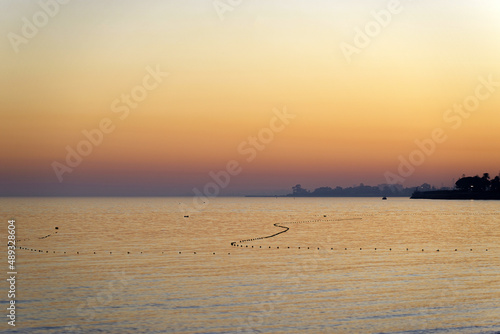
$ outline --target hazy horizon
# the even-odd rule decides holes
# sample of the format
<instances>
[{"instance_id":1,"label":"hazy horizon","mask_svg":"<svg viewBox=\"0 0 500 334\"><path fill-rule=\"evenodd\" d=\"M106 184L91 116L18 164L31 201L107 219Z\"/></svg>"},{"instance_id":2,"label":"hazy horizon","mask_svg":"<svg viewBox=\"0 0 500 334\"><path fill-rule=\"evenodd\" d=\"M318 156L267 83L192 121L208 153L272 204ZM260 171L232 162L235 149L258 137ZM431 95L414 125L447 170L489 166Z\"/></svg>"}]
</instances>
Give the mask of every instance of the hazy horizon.
<instances>
[{"instance_id":1,"label":"hazy horizon","mask_svg":"<svg viewBox=\"0 0 500 334\"><path fill-rule=\"evenodd\" d=\"M130 189L126 191L117 187L116 188L100 189L100 192L96 191L96 187L91 184L86 187L73 187L70 191L65 193L62 188L56 189L52 188L44 188L43 191L27 193L20 191L16 193L0 193L0 197L90 197L191 197L195 196L200 197L234 197L257 196L283 196L292 194L292 185L288 189L268 190L251 190L247 192L235 193L225 193L214 195L209 194L208 196L201 191L201 195L192 191L184 193L177 193L172 194L168 189L149 189L145 191L141 191L137 189ZM358 183L343 187L343 189L360 187L361 186L380 187L389 184L378 184L378 185ZM321 187L327 187L336 188L338 185L323 184L316 187L309 187L300 183L295 183L294 185L298 184L302 185L304 189L311 191ZM407 186L404 188L418 188L424 184ZM448 186L443 185L438 185L428 184L432 187L440 188ZM453 185L449 187L453 189Z\"/></svg>"}]
</instances>

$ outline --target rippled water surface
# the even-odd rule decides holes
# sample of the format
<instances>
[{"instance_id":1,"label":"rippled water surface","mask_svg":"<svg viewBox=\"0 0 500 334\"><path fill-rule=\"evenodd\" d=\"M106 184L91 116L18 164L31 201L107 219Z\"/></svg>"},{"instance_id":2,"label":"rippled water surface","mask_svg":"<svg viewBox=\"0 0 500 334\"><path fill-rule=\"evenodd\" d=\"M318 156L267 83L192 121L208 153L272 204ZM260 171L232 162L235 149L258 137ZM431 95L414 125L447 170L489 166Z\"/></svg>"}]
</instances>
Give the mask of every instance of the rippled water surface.
<instances>
[{"instance_id":1,"label":"rippled water surface","mask_svg":"<svg viewBox=\"0 0 500 334\"><path fill-rule=\"evenodd\" d=\"M500 333L500 201L434 201L391 198L386 201L370 198L214 198L205 203L202 211L188 214L180 210L194 205L191 198L4 198L0 202L0 216L4 220L2 236L7 234L7 219L15 218L19 250L17 250L17 331L26 333L404 333ZM10 329L5 316L1 331Z\"/></svg>"}]
</instances>

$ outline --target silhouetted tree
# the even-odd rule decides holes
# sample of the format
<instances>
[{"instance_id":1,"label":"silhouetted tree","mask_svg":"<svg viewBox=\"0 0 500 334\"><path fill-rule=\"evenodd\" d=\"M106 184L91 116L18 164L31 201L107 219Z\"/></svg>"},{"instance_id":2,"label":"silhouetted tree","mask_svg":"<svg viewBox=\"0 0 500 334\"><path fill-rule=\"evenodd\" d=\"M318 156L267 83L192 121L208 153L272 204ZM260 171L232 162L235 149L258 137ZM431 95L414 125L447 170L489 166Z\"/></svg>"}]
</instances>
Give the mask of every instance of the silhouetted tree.
<instances>
[{"instance_id":1,"label":"silhouetted tree","mask_svg":"<svg viewBox=\"0 0 500 334\"><path fill-rule=\"evenodd\" d=\"M302 187L300 184L295 185L297 186L292 187L293 192L293 196L300 196L309 195L310 192Z\"/></svg>"},{"instance_id":2,"label":"silhouetted tree","mask_svg":"<svg viewBox=\"0 0 500 334\"><path fill-rule=\"evenodd\" d=\"M490 187L489 175L488 173L484 173L482 178L477 175L473 177L463 177L457 181L455 185L459 190L474 191L474 192L487 191Z\"/></svg>"},{"instance_id":3,"label":"silhouetted tree","mask_svg":"<svg viewBox=\"0 0 500 334\"><path fill-rule=\"evenodd\" d=\"M478 175L474 177L463 177L457 181L455 185L459 190L463 190L470 191L479 190L481 187L482 182L481 181L481 177L480 179Z\"/></svg>"},{"instance_id":4,"label":"silhouetted tree","mask_svg":"<svg viewBox=\"0 0 500 334\"><path fill-rule=\"evenodd\" d=\"M483 173L483 177L481 178L482 182L482 183L481 187L483 191L489 190L491 184L490 183L490 178L489 173Z\"/></svg>"},{"instance_id":5,"label":"silhouetted tree","mask_svg":"<svg viewBox=\"0 0 500 334\"><path fill-rule=\"evenodd\" d=\"M431 185L427 183L425 183L423 184L419 187L420 192L421 191L431 191L432 189Z\"/></svg>"},{"instance_id":6,"label":"silhouetted tree","mask_svg":"<svg viewBox=\"0 0 500 334\"><path fill-rule=\"evenodd\" d=\"M319 197L328 196L332 196L334 193L333 189L330 187L321 187L316 189L312 192L312 196L321 196Z\"/></svg>"},{"instance_id":7,"label":"silhouetted tree","mask_svg":"<svg viewBox=\"0 0 500 334\"><path fill-rule=\"evenodd\" d=\"M498 176L497 176L491 181L490 186L490 190L496 192L500 192L500 177Z\"/></svg>"}]
</instances>

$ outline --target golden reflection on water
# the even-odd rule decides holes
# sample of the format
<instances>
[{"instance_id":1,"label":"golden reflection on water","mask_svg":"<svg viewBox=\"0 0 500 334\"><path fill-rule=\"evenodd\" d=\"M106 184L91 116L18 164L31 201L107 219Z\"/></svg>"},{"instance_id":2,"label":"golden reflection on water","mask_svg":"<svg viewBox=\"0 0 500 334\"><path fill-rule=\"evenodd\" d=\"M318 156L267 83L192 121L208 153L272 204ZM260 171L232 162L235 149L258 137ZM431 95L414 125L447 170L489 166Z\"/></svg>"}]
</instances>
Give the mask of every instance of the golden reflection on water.
<instances>
[{"instance_id":1,"label":"golden reflection on water","mask_svg":"<svg viewBox=\"0 0 500 334\"><path fill-rule=\"evenodd\" d=\"M211 198L205 210L186 217L179 210L179 203L190 204L191 198L31 198L27 199L1 199L2 217L15 218L20 246L28 249L18 250L18 328L44 333L87 332L143 333L166 332L201 333L413 333L426 330L456 333L493 333L500 330L500 269L500 203L473 201L426 201L391 198L387 201L376 199ZM287 226L290 230L275 237L241 243L238 241L271 235L281 231L274 223Z\"/></svg>"}]
</instances>

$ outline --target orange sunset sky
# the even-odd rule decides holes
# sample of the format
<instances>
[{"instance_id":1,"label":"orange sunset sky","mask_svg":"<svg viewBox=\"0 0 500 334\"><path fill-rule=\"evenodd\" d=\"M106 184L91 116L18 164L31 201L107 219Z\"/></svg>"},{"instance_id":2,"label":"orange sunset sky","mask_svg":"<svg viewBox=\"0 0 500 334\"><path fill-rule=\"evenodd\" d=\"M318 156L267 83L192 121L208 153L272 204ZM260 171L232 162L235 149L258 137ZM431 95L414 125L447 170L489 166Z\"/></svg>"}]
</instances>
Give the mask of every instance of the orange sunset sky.
<instances>
[{"instance_id":1,"label":"orange sunset sky","mask_svg":"<svg viewBox=\"0 0 500 334\"><path fill-rule=\"evenodd\" d=\"M240 170L219 193L225 195L286 193L297 183L308 189L325 186L386 183L389 172L407 187L427 183L449 186L464 173L473 175L488 172L495 176L500 170L500 1L446 0L442 1L308 0L134 1L128 0L18 1L1 0L0 5L0 109L0 195L193 195L193 188L202 189L211 179L210 173L225 170L229 161L237 162ZM398 171L402 160L418 162L411 173L403 177ZM417 140L429 143L427 154L418 152ZM68 163L68 149L82 153ZM434 130L443 130L438 143L431 137ZM275 118L285 110L291 117L285 120ZM95 134L90 144L84 132Z\"/></svg>"}]
</instances>

